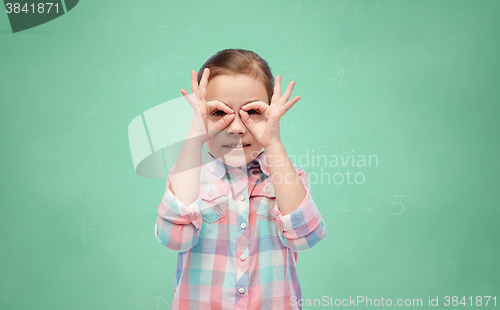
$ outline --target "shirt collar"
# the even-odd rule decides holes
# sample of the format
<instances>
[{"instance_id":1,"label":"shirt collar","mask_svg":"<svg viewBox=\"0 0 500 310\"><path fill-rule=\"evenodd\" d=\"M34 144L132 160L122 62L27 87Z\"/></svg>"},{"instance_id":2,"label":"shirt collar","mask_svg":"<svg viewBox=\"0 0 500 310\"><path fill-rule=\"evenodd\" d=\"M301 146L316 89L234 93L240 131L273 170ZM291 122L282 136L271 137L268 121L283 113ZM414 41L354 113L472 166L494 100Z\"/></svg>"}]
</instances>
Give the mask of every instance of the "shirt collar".
<instances>
[{"instance_id":1,"label":"shirt collar","mask_svg":"<svg viewBox=\"0 0 500 310\"><path fill-rule=\"evenodd\" d=\"M215 158L208 152L203 154L202 159L205 165L210 172L220 179L224 176L228 169L227 165ZM261 171L268 176L270 175L270 171L267 158L263 150L255 159L250 162L246 164L248 170L251 166L255 167L257 163ZM240 168L242 167L237 167Z\"/></svg>"}]
</instances>

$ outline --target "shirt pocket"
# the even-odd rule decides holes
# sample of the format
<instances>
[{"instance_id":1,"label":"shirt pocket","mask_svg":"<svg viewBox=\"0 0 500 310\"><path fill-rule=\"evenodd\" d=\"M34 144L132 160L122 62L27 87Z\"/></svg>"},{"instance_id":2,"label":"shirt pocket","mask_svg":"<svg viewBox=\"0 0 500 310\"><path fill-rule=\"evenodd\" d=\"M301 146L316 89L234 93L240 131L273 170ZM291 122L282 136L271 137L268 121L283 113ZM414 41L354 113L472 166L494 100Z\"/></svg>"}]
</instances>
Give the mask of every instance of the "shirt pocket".
<instances>
[{"instance_id":1,"label":"shirt pocket","mask_svg":"<svg viewBox=\"0 0 500 310\"><path fill-rule=\"evenodd\" d=\"M256 213L257 214L265 217L270 220L274 220L275 216L276 201L274 187L270 179L268 179L255 186L251 193L251 195Z\"/></svg>"},{"instance_id":2,"label":"shirt pocket","mask_svg":"<svg viewBox=\"0 0 500 310\"><path fill-rule=\"evenodd\" d=\"M201 213L203 221L208 223L212 223L218 221L226 216L227 211L228 199L228 187L225 183L221 182L220 184L210 183L200 186L200 196L202 200Z\"/></svg>"}]
</instances>

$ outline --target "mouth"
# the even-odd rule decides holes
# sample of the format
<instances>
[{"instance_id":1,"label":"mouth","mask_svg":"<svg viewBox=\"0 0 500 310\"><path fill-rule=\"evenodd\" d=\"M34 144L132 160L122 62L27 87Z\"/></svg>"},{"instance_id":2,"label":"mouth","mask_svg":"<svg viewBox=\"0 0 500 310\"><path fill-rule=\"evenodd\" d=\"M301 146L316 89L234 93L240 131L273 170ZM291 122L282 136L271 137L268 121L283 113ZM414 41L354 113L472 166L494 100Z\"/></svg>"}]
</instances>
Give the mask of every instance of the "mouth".
<instances>
[{"instance_id":1,"label":"mouth","mask_svg":"<svg viewBox=\"0 0 500 310\"><path fill-rule=\"evenodd\" d=\"M232 149L241 150L246 148L251 145L249 144L244 143L241 143L237 144L231 144L223 145L223 147Z\"/></svg>"}]
</instances>

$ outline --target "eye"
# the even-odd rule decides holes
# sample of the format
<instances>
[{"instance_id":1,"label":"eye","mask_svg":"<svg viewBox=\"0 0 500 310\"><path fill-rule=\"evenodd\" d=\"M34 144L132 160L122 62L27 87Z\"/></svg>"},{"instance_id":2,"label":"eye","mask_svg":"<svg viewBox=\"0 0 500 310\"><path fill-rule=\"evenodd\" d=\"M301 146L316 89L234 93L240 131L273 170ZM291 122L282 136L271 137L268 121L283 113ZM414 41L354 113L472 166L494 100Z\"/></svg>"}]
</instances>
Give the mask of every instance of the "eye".
<instances>
[{"instance_id":1,"label":"eye","mask_svg":"<svg viewBox=\"0 0 500 310\"><path fill-rule=\"evenodd\" d=\"M222 117L226 115L227 114L223 111L221 110L217 110L213 112L212 115L218 116Z\"/></svg>"},{"instance_id":2,"label":"eye","mask_svg":"<svg viewBox=\"0 0 500 310\"><path fill-rule=\"evenodd\" d=\"M249 114L261 114L256 110L252 109L246 112Z\"/></svg>"}]
</instances>

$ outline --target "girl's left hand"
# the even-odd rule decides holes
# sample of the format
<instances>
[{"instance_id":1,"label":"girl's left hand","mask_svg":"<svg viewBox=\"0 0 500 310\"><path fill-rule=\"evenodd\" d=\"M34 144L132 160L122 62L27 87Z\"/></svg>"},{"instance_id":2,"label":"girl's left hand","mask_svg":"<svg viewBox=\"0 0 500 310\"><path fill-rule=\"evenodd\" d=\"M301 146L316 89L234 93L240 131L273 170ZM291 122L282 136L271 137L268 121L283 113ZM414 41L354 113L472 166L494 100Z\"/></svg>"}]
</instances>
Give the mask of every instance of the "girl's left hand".
<instances>
[{"instance_id":1,"label":"girl's left hand","mask_svg":"<svg viewBox=\"0 0 500 310\"><path fill-rule=\"evenodd\" d=\"M275 85L270 105L262 101L255 101L242 106L240 110L239 109L240 116L244 124L250 131L256 139L265 149L267 147L276 143L281 143L279 122L281 118L300 98L300 96L295 96L292 100L288 101L293 89L295 82L291 81L282 97L281 94L281 77L279 74L275 79ZM254 110L257 114L249 114L249 110Z\"/></svg>"}]
</instances>

